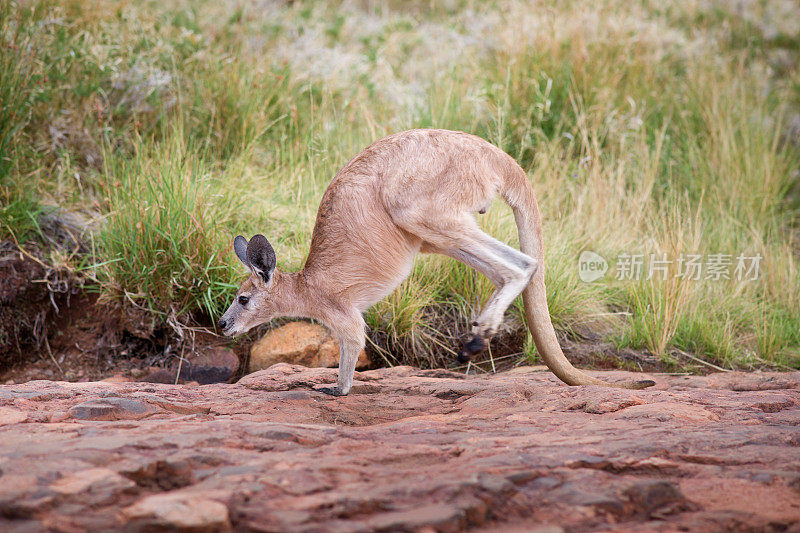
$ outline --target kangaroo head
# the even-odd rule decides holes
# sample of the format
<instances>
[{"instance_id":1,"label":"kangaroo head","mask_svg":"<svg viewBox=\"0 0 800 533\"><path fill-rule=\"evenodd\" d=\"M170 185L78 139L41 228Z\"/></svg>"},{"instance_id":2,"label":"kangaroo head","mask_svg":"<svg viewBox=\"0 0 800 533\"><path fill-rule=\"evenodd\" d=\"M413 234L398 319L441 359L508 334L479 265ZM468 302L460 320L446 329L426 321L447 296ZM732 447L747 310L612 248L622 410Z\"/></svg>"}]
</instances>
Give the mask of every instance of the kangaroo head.
<instances>
[{"instance_id":1,"label":"kangaroo head","mask_svg":"<svg viewBox=\"0 0 800 533\"><path fill-rule=\"evenodd\" d=\"M276 259L274 249L263 235L257 234L249 242L242 236L237 236L234 240L234 251L241 262L250 270L251 274L241 285L233 302L221 318L218 326L227 337L247 332L251 328L271 320L277 311L272 294L274 286L273 279L275 271Z\"/></svg>"}]
</instances>

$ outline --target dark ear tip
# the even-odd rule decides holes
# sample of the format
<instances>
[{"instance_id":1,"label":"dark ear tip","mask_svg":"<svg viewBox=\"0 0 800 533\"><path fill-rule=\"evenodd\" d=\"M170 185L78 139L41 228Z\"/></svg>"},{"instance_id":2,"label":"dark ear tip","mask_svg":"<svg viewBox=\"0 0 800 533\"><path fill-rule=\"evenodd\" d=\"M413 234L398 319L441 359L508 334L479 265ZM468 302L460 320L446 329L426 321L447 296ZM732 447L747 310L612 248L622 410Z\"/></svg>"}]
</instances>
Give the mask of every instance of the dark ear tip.
<instances>
[{"instance_id":1,"label":"dark ear tip","mask_svg":"<svg viewBox=\"0 0 800 533\"><path fill-rule=\"evenodd\" d=\"M264 242L268 242L267 238L262 234L255 234L250 240L250 242L254 242L258 245L259 244L263 244L262 241Z\"/></svg>"},{"instance_id":2,"label":"dark ear tip","mask_svg":"<svg viewBox=\"0 0 800 533\"><path fill-rule=\"evenodd\" d=\"M247 246L246 254L249 265L251 269L262 277L268 283L276 264L275 252L269 242L264 235L258 234L252 237Z\"/></svg>"},{"instance_id":3,"label":"dark ear tip","mask_svg":"<svg viewBox=\"0 0 800 533\"><path fill-rule=\"evenodd\" d=\"M261 250L265 250L272 251L272 247L268 240L264 235L260 234L255 234L250 240L247 244L248 253L251 253L251 251Z\"/></svg>"}]
</instances>

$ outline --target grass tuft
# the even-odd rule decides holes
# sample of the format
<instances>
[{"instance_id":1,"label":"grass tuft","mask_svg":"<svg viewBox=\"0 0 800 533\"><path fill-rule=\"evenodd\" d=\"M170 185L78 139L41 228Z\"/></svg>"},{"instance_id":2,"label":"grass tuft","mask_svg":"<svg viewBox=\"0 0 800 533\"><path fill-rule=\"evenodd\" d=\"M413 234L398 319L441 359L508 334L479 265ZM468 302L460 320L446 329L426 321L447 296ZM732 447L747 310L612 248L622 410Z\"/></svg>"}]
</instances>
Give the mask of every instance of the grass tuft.
<instances>
[{"instance_id":1,"label":"grass tuft","mask_svg":"<svg viewBox=\"0 0 800 533\"><path fill-rule=\"evenodd\" d=\"M99 238L99 254L106 260L99 276L106 296L122 297L135 304L147 307L160 314L177 316L200 309L212 317L220 315L234 286L235 273L227 259L228 252L221 229L224 225L219 207L212 199L209 190L209 171L203 160L183 144L180 135L174 135L161 142L143 145L131 159L106 154L104 172L108 179L109 211L107 221Z\"/></svg>"}]
</instances>

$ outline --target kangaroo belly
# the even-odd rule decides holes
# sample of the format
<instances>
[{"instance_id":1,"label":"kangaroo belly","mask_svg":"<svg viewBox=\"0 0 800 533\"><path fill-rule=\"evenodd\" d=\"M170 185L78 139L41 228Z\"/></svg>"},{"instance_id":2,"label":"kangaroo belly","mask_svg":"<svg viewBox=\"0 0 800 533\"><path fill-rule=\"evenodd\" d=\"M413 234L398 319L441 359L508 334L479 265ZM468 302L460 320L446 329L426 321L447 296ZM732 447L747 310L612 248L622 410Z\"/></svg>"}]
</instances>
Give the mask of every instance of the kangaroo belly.
<instances>
[{"instance_id":1,"label":"kangaroo belly","mask_svg":"<svg viewBox=\"0 0 800 533\"><path fill-rule=\"evenodd\" d=\"M362 311L392 292L410 273L414 257L420 248L420 240L397 226L387 212L380 198L380 180L373 176L343 174L336 177L324 195L319 210L312 239L311 252L304 267L309 276L325 276L325 283L334 287L340 299L348 301Z\"/></svg>"}]
</instances>

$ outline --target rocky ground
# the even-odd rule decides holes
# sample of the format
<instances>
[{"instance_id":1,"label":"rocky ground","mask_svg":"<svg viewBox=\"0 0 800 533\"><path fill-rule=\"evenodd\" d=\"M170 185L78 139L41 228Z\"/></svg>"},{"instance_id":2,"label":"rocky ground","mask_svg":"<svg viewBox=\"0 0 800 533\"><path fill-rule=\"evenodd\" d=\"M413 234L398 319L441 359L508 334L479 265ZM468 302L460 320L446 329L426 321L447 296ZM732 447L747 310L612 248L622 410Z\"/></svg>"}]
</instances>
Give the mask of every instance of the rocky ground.
<instances>
[{"instance_id":1,"label":"rocky ground","mask_svg":"<svg viewBox=\"0 0 800 533\"><path fill-rule=\"evenodd\" d=\"M399 367L359 373L351 395L335 399L313 389L335 380L335 371L279 364L230 384L181 386L146 383L77 383L42 381L0 387L0 531L170 530L315 531L572 531L622 529L629 531L720 530L800 531L800 373L730 373L705 376L655 376L657 387L642 391L564 386L547 373L531 367L480 377ZM631 377L623 372L602 372L607 380Z\"/></svg>"}]
</instances>

